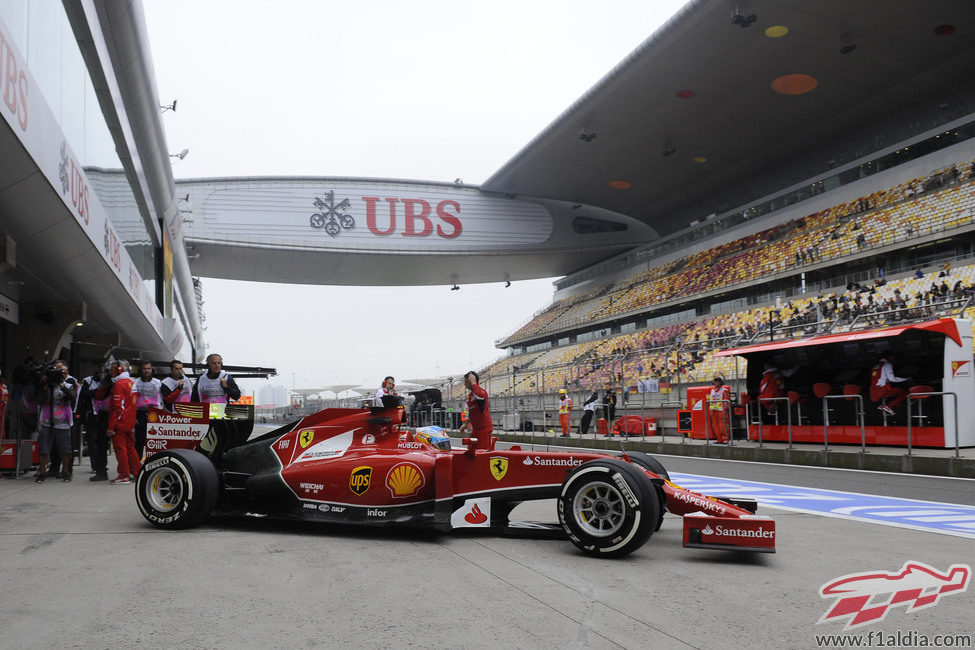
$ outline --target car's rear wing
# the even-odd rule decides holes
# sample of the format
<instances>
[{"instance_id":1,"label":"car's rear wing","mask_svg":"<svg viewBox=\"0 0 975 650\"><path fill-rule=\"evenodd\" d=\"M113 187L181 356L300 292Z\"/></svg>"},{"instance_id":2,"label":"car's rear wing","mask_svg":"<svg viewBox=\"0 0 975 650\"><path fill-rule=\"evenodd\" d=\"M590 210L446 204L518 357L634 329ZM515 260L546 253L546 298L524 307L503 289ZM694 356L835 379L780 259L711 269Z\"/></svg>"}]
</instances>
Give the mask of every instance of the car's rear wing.
<instances>
[{"instance_id":1,"label":"car's rear wing","mask_svg":"<svg viewBox=\"0 0 975 650\"><path fill-rule=\"evenodd\" d=\"M147 455L163 450L179 448L193 449L216 461L228 450L246 442L252 433L254 425L254 405L228 404L211 404L195 402L175 403L175 412L149 407L147 415L147 430L146 451Z\"/></svg>"}]
</instances>

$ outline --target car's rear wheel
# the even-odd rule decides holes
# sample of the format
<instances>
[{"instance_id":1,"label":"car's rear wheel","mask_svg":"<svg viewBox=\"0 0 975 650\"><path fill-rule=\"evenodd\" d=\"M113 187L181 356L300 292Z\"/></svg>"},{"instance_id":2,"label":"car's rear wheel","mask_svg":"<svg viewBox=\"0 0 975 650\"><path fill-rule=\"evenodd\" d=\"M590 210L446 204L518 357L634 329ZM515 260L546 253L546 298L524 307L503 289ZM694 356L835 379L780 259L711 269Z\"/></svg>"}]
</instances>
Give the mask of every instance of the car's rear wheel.
<instances>
[{"instance_id":1,"label":"car's rear wheel","mask_svg":"<svg viewBox=\"0 0 975 650\"><path fill-rule=\"evenodd\" d=\"M211 461L198 452L184 449L175 449L157 453L150 457L143 466L136 480L136 498L140 511L149 522L158 527L168 529L179 529L195 526L207 518L216 504L219 494L219 481L216 470Z\"/></svg>"},{"instance_id":2,"label":"car's rear wheel","mask_svg":"<svg viewBox=\"0 0 975 650\"><path fill-rule=\"evenodd\" d=\"M558 503L558 511L560 523L572 542L585 553L599 557L620 557L637 549L647 541L654 531L659 515L658 500L653 487L646 475L628 463L614 459L589 461L572 471L563 483Z\"/></svg>"}]
</instances>

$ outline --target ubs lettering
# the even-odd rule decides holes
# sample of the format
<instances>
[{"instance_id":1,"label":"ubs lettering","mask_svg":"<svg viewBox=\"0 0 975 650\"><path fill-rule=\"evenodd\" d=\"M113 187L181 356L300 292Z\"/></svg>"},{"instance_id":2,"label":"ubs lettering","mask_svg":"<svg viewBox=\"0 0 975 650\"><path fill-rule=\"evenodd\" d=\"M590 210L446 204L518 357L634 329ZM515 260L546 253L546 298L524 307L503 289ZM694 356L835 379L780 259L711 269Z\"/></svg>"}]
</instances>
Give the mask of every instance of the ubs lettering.
<instances>
[{"instance_id":1,"label":"ubs lettering","mask_svg":"<svg viewBox=\"0 0 975 650\"><path fill-rule=\"evenodd\" d=\"M390 236L398 233L404 237L426 237L434 234L445 239L452 239L461 235L463 229L459 215L461 208L457 201L446 199L439 202L434 207L425 199L384 197L361 197L366 205L366 222L368 230L378 236ZM385 211L377 208L381 201L387 203Z\"/></svg>"}]
</instances>

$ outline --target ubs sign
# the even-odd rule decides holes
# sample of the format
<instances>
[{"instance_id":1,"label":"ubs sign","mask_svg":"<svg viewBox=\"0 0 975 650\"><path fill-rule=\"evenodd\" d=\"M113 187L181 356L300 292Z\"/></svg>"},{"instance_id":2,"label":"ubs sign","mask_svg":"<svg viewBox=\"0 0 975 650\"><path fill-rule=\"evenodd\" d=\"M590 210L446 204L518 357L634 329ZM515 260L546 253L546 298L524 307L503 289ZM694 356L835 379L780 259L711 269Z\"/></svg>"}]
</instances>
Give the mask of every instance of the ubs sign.
<instances>
[{"instance_id":1,"label":"ubs sign","mask_svg":"<svg viewBox=\"0 0 975 650\"><path fill-rule=\"evenodd\" d=\"M451 199L440 200L433 206L428 200L417 198L363 196L366 218L366 226L369 232L376 236L386 237L398 234L404 237L425 237L433 235L446 239L453 239L461 235L463 228L459 216L461 209L459 202ZM310 227L323 230L332 237L336 237L345 229L352 230L356 224L353 216L347 213L351 206L351 201L347 198L336 203L333 189L316 198L312 203L319 211L310 216Z\"/></svg>"},{"instance_id":2,"label":"ubs sign","mask_svg":"<svg viewBox=\"0 0 975 650\"><path fill-rule=\"evenodd\" d=\"M422 252L509 250L520 247L529 248L545 243L553 232L553 218L546 208L538 203L486 194L474 189L419 183L334 179L323 184L319 182L257 180L221 187L218 182L198 190L193 204L200 206L189 237L252 241L261 246L309 246L323 250L340 249L413 253Z\"/></svg>"}]
</instances>

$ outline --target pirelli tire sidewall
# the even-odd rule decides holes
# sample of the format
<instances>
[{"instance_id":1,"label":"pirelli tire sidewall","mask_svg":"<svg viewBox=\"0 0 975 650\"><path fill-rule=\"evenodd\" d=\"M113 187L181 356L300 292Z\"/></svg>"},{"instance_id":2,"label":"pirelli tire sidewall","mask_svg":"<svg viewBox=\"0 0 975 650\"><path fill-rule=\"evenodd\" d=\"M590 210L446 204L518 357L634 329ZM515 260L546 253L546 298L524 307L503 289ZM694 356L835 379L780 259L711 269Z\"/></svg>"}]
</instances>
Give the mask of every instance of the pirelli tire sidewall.
<instances>
[{"instance_id":1,"label":"pirelli tire sidewall","mask_svg":"<svg viewBox=\"0 0 975 650\"><path fill-rule=\"evenodd\" d=\"M152 525L165 529L182 529L197 525L207 518L215 506L219 496L219 478L215 467L208 458L196 451L184 449L175 449L156 453L146 460L135 481L135 497L141 513ZM165 494L160 493L160 483L169 484ZM166 503L166 495L177 495Z\"/></svg>"},{"instance_id":2,"label":"pirelli tire sidewall","mask_svg":"<svg viewBox=\"0 0 975 650\"><path fill-rule=\"evenodd\" d=\"M590 461L574 469L563 482L558 502L558 513L560 523L574 545L587 554L597 557L611 558L624 556L643 546L656 529L659 517L659 501L650 480L642 471L628 463L615 459ZM610 501L622 504L622 518L610 534L596 534L579 519L579 496L587 491L609 495Z\"/></svg>"},{"instance_id":3,"label":"pirelli tire sidewall","mask_svg":"<svg viewBox=\"0 0 975 650\"><path fill-rule=\"evenodd\" d=\"M665 480L670 481L669 474L661 462L653 456L642 452L628 451L626 454L633 464L640 466L656 474ZM662 488L654 486L656 492L660 503L659 514L656 526L654 532L658 531L662 524L664 515L667 509L666 504L666 496Z\"/></svg>"}]
</instances>

